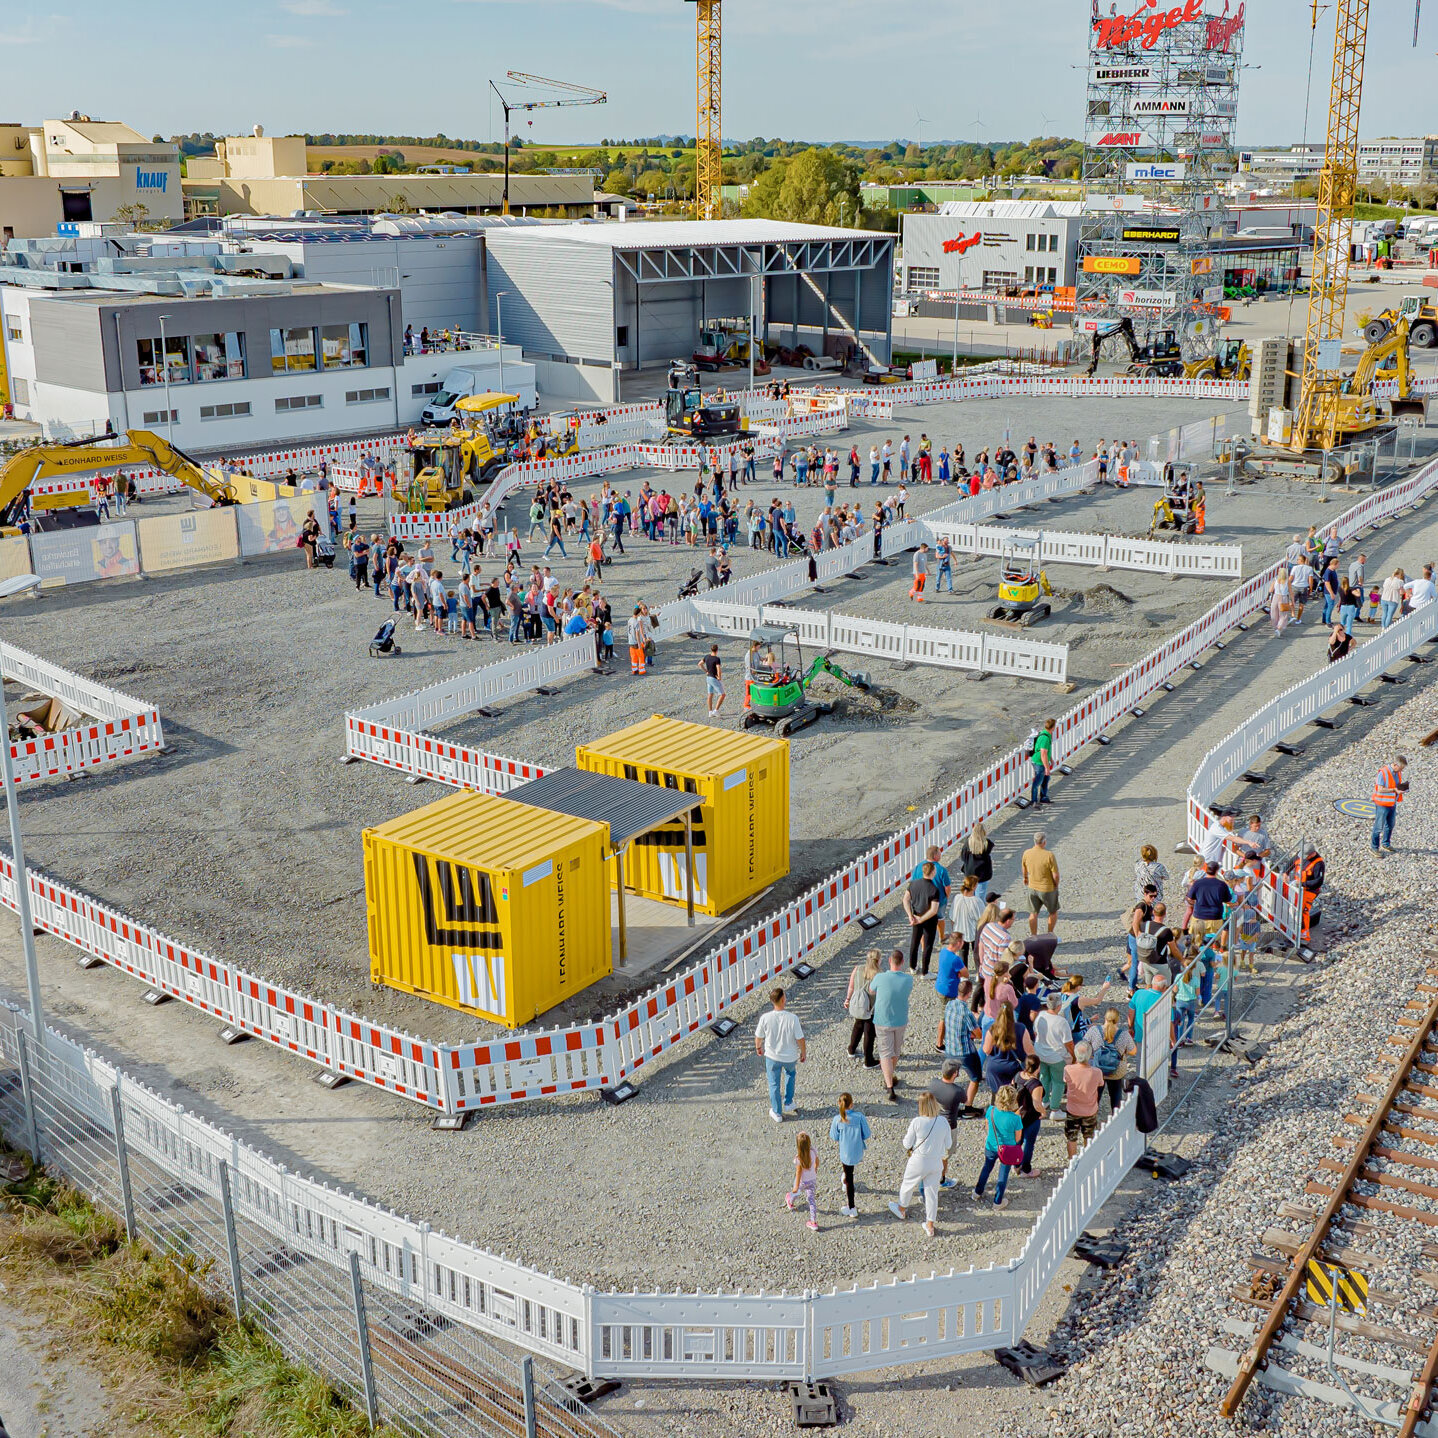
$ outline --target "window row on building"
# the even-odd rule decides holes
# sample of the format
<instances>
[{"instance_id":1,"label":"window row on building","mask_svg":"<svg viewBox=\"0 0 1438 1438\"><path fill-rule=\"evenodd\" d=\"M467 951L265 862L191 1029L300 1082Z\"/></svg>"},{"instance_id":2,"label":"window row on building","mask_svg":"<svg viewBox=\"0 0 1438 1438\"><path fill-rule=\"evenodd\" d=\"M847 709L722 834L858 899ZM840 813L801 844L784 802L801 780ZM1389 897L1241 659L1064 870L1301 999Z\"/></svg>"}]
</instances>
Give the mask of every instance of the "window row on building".
<instances>
[{"instance_id":1,"label":"window row on building","mask_svg":"<svg viewBox=\"0 0 1438 1438\"><path fill-rule=\"evenodd\" d=\"M141 338L136 342L141 386L172 384L202 383L249 378L244 335L238 332ZM273 374L367 367L369 363L368 324L358 322L347 324L270 329L269 370Z\"/></svg>"}]
</instances>

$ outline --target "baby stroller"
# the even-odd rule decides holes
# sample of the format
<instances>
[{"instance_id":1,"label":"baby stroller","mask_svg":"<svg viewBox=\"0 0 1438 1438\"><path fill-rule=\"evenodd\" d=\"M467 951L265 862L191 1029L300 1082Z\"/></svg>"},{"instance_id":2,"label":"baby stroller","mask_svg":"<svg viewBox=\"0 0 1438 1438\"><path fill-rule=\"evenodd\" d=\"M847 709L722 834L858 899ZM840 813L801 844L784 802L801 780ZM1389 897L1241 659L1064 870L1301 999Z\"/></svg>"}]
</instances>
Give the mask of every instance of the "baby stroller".
<instances>
[{"instance_id":1,"label":"baby stroller","mask_svg":"<svg viewBox=\"0 0 1438 1438\"><path fill-rule=\"evenodd\" d=\"M320 535L316 542L316 560L318 564L328 569L333 569L336 555L336 549L333 539L325 535Z\"/></svg>"},{"instance_id":2,"label":"baby stroller","mask_svg":"<svg viewBox=\"0 0 1438 1438\"><path fill-rule=\"evenodd\" d=\"M702 571L698 569L693 569L689 579L680 588L677 596L680 600L696 597L703 577Z\"/></svg>"},{"instance_id":3,"label":"baby stroller","mask_svg":"<svg viewBox=\"0 0 1438 1438\"><path fill-rule=\"evenodd\" d=\"M400 647L393 639L396 623L394 619L390 618L385 621L369 645L369 653L371 657L389 654L398 654L402 652Z\"/></svg>"}]
</instances>

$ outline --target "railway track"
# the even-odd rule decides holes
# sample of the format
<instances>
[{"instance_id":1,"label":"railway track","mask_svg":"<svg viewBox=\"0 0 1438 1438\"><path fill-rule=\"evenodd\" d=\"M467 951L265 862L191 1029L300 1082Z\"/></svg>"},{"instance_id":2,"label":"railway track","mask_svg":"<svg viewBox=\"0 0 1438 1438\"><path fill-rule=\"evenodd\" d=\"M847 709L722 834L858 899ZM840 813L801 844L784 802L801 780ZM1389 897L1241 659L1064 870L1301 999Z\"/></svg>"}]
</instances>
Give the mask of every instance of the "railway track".
<instances>
[{"instance_id":1,"label":"railway track","mask_svg":"<svg viewBox=\"0 0 1438 1438\"><path fill-rule=\"evenodd\" d=\"M1316 1160L1321 1177L1306 1184L1312 1204L1283 1204L1279 1223L1262 1234L1263 1250L1249 1256L1250 1283L1228 1295L1240 1311L1258 1319L1227 1318L1221 1326L1247 1345L1241 1352L1215 1346L1208 1351L1207 1367L1232 1380L1219 1408L1228 1418L1237 1415L1252 1385L1345 1408L1403 1438L1434 1438L1435 1385L1438 1381L1438 999L1438 967L1429 967L1419 982L1354 1101L1354 1111L1338 1114L1339 1127L1330 1140L1335 1153Z\"/></svg>"}]
</instances>

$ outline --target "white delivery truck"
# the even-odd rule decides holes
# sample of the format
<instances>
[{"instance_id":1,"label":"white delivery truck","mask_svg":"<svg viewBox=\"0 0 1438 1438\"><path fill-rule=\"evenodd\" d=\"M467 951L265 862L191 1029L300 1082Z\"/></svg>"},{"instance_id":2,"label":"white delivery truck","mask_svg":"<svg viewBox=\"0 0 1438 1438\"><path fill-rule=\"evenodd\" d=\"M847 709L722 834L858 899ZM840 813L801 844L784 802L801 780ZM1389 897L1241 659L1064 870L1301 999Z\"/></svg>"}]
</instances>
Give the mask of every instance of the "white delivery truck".
<instances>
[{"instance_id":1,"label":"white delivery truck","mask_svg":"<svg viewBox=\"0 0 1438 1438\"><path fill-rule=\"evenodd\" d=\"M496 365L458 366L449 371L442 383L441 390L430 399L422 411L422 422L426 425L447 424L457 413L455 406L458 400L467 396L499 390L518 395L521 409L537 409L536 372L533 364L507 361L503 368L503 383L501 387L499 369Z\"/></svg>"}]
</instances>

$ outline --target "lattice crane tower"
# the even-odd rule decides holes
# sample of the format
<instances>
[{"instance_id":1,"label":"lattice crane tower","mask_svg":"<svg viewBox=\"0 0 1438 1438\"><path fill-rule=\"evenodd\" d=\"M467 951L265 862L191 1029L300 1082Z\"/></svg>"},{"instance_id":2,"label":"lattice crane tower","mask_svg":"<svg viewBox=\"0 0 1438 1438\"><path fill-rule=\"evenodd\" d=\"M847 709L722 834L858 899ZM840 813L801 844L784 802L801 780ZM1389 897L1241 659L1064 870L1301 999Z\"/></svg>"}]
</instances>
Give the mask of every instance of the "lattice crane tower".
<instances>
[{"instance_id":1,"label":"lattice crane tower","mask_svg":"<svg viewBox=\"0 0 1438 1438\"><path fill-rule=\"evenodd\" d=\"M722 60L721 0L689 0L696 5L697 98L696 149L696 213L700 219L717 220L721 214L722 160L721 156Z\"/></svg>"},{"instance_id":2,"label":"lattice crane tower","mask_svg":"<svg viewBox=\"0 0 1438 1438\"><path fill-rule=\"evenodd\" d=\"M1300 397L1292 428L1291 447L1299 452L1314 444L1329 450L1335 443L1341 387L1343 383L1341 345L1323 341L1341 341L1345 324L1351 238L1358 176L1358 128L1370 0L1338 0L1329 115L1323 165L1319 177L1316 224Z\"/></svg>"}]
</instances>

